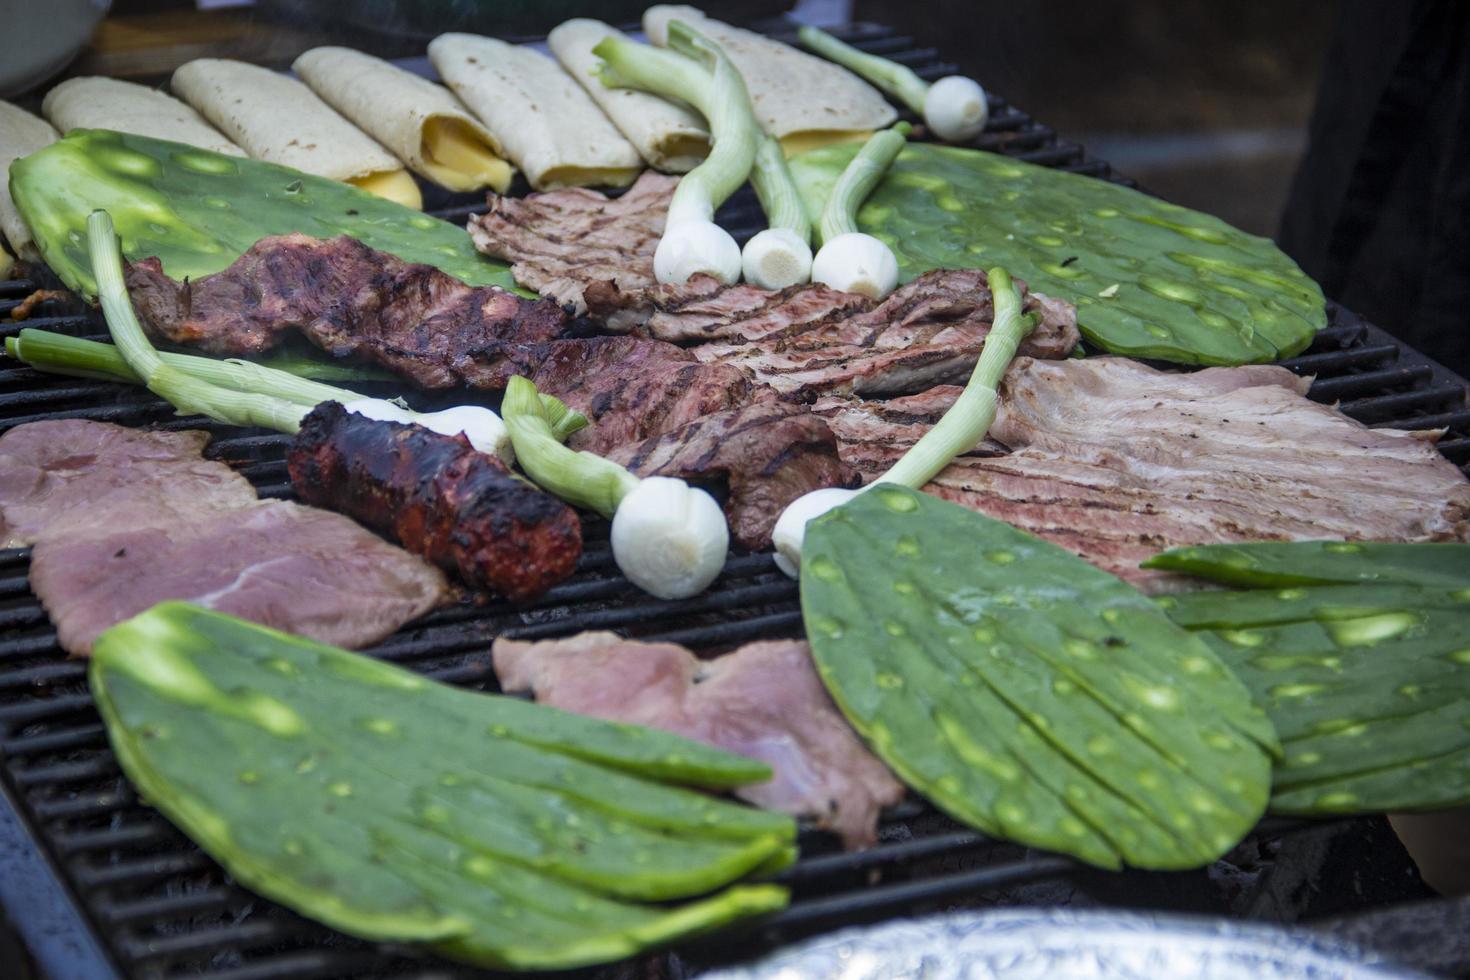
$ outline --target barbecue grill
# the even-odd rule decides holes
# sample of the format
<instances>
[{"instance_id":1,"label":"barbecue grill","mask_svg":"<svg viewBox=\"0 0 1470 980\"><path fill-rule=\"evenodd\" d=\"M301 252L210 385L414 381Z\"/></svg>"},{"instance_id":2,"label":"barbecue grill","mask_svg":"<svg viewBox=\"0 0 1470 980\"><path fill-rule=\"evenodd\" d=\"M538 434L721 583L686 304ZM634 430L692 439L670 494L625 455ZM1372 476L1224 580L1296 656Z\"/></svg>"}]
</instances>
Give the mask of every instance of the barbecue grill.
<instances>
[{"instance_id":1,"label":"barbecue grill","mask_svg":"<svg viewBox=\"0 0 1470 980\"><path fill-rule=\"evenodd\" d=\"M406 949L368 944L332 932L245 891L136 795L122 776L87 688L84 662L65 660L44 612L27 587L28 549L0 551L0 902L29 955L0 947L0 976L27 976L26 961L57 979L200 977L222 980L323 977L437 978L483 975ZM826 833L803 830L800 860L778 876L794 890L791 906L776 916L668 953L588 975L676 977L836 926L969 905L1077 903L1190 910L1286 922L1334 915L1333 930L1432 972L1470 972L1463 936L1470 904L1433 899L1407 913L1387 906L1428 895L1382 820L1267 821L1231 855L1210 869L1185 874L1101 873L1065 859L986 839L913 799L885 813L877 848L845 854ZM451 683L494 690L488 646L494 637L546 638L599 628L715 651L759 638L800 634L797 588L762 554L735 556L709 592L684 601L656 601L622 580L611 559L605 522L590 521L585 554L575 577L526 607L495 601L440 610L367 652ZM1329 324L1305 354L1281 363L1316 378L1309 396L1370 425L1449 430L1438 446L1458 466L1470 464L1470 412L1465 381L1337 305L1328 303ZM201 418L174 418L171 407L142 390L46 375L19 366L0 371L0 430L40 419L77 418L215 433L211 455L237 466L267 498L289 496L284 435L222 427ZM1132 182L998 97L978 147L1105 180ZM937 54L882 26L858 25L836 33L861 48L904 62L928 80L954 71ZM22 325L3 320L0 337L27 325L105 340L105 325L73 298L52 300ZM723 226L751 234L764 222L748 189L720 214ZM0 315L45 282L0 281ZM434 213L459 222L480 204L466 201ZM783 38L792 28L784 22L767 27Z\"/></svg>"}]
</instances>

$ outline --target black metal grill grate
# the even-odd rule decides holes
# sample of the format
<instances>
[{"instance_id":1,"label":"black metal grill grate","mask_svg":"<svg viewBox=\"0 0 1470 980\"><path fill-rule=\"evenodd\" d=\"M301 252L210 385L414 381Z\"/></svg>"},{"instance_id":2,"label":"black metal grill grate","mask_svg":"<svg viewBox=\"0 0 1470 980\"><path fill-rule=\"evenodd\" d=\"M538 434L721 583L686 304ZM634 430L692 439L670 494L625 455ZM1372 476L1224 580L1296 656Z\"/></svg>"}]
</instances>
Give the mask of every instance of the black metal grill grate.
<instances>
[{"instance_id":1,"label":"black metal grill grate","mask_svg":"<svg viewBox=\"0 0 1470 980\"><path fill-rule=\"evenodd\" d=\"M404 950L370 946L327 931L241 889L154 811L140 804L120 773L86 687L84 663L64 660L44 612L27 588L27 550L0 551L0 865L0 898L43 966L59 978L208 976L217 980L257 978L461 976L471 973ZM405 629L370 652L450 683L494 689L487 647L494 636L549 637L595 627L717 650L759 637L797 634L801 626L794 584L773 570L768 555L738 555L708 594L681 602L652 601L621 580L611 562L604 526L593 524L578 574L530 607L499 603L445 609ZM1014 889L1065 876L1074 885L1091 875L1066 859L1029 853L963 829L920 803L911 801L886 814L878 848L845 855L826 834L803 832L801 861L780 876L795 892L790 909L737 937L684 951L696 963L721 959L833 925L916 912L957 901L1003 901ZM1463 381L1333 304L1329 324L1306 354L1285 363L1294 370L1318 376L1310 394L1369 424L1449 431L1439 446L1459 466L1470 462L1470 418ZM169 407L142 390L50 376L17 366L0 371L0 431L38 419L74 418L214 431L212 455L236 465L267 496L290 495L283 458L286 436L173 417ZM990 125L976 145L1037 163L1125 183L1109 167L997 98ZM883 28L864 24L845 34L860 47L900 60L931 80L953 70L937 54ZM55 300L22 325L0 320L0 337L29 326L100 338L106 329L82 307ZM721 218L728 227L757 228L759 214L748 197L734 201ZM648 962L649 975L681 976L692 961L672 954ZM38 283L0 282L1 317ZM1321 826L1274 822L1257 830L1257 843ZM1155 876L1133 875L1134 899L1145 904ZM439 212L462 220L474 203Z\"/></svg>"}]
</instances>

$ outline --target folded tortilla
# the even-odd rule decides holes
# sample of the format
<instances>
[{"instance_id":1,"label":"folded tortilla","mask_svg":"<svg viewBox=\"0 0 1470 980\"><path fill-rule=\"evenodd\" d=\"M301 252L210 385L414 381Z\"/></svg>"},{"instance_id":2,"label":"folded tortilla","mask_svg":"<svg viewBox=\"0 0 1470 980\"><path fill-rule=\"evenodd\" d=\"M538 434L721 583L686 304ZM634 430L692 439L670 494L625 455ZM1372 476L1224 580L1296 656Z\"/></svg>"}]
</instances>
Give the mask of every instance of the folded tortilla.
<instances>
[{"instance_id":1,"label":"folded tortilla","mask_svg":"<svg viewBox=\"0 0 1470 980\"><path fill-rule=\"evenodd\" d=\"M453 33L438 36L429 46L429 57L443 80L487 127L535 189L596 185L624 186L631 183L643 168L642 158L591 98L556 61L532 49L477 35Z\"/></svg>"},{"instance_id":2,"label":"folded tortilla","mask_svg":"<svg viewBox=\"0 0 1470 980\"><path fill-rule=\"evenodd\" d=\"M602 62L591 50L605 37L626 35L601 21L579 18L564 22L549 33L548 45L565 70L581 85L649 165L668 172L684 173L698 165L710 151L710 135L703 119L698 113L652 94L602 85L593 71Z\"/></svg>"},{"instance_id":3,"label":"folded tortilla","mask_svg":"<svg viewBox=\"0 0 1470 980\"><path fill-rule=\"evenodd\" d=\"M231 138L252 157L354 185L385 198L417 209L423 206L418 186L397 158L339 114L300 80L240 61L207 58L193 60L176 69L170 87Z\"/></svg>"},{"instance_id":4,"label":"folded tortilla","mask_svg":"<svg viewBox=\"0 0 1470 980\"><path fill-rule=\"evenodd\" d=\"M8 102L0 100L0 229L17 257L33 259L37 257L29 229L20 215L10 194L8 178L10 166L14 161L46 146L59 138L57 131L46 121ZM4 255L0 252L0 262L5 262Z\"/></svg>"},{"instance_id":5,"label":"folded tortilla","mask_svg":"<svg viewBox=\"0 0 1470 980\"><path fill-rule=\"evenodd\" d=\"M452 93L442 86L365 53L342 47L321 47L303 53L293 64L293 70L326 102L398 156L411 170L452 191L470 192L487 186L502 194L508 189L514 172L498 142Z\"/></svg>"},{"instance_id":6,"label":"folded tortilla","mask_svg":"<svg viewBox=\"0 0 1470 980\"><path fill-rule=\"evenodd\" d=\"M667 45L667 23L678 18L718 42L743 77L757 117L769 134L778 138L788 156L831 143L864 140L876 129L887 126L898 117L895 110L874 87L846 69L759 34L711 19L695 7L679 5L655 5L644 12L642 28L655 45Z\"/></svg>"},{"instance_id":7,"label":"folded tortilla","mask_svg":"<svg viewBox=\"0 0 1470 980\"><path fill-rule=\"evenodd\" d=\"M102 77L77 77L63 82L49 91L43 102L42 112L63 133L79 128L107 129L188 144L219 153L244 156L245 152L221 133L189 105L165 93L143 85Z\"/></svg>"}]
</instances>

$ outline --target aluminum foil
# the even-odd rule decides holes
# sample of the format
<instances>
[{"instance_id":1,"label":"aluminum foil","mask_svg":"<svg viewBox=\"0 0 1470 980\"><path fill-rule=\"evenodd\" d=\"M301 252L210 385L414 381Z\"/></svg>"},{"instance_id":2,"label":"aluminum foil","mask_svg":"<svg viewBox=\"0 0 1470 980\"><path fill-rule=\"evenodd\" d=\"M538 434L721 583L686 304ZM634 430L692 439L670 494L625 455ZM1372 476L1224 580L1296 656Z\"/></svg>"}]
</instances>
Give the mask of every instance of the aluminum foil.
<instances>
[{"instance_id":1,"label":"aluminum foil","mask_svg":"<svg viewBox=\"0 0 1470 980\"><path fill-rule=\"evenodd\" d=\"M1050 909L1005 909L990 911L957 913L842 930L786 949L748 965L704 974L701 980L839 980L991 980L1136 980L1243 980L1326 980L1331 977L1364 980L1422 977L1338 940L1306 930L1289 930L1242 922L1139 913Z\"/></svg>"}]
</instances>

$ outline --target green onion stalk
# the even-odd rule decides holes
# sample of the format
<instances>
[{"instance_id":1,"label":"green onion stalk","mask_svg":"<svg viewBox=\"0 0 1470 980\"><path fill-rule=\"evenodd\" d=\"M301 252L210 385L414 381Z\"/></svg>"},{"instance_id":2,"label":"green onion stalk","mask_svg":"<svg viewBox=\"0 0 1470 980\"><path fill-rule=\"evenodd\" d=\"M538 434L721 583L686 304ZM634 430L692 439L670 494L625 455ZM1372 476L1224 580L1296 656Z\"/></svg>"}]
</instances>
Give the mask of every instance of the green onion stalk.
<instances>
[{"instance_id":1,"label":"green onion stalk","mask_svg":"<svg viewBox=\"0 0 1470 980\"><path fill-rule=\"evenodd\" d=\"M709 274L725 283L738 282L742 269L741 251L731 235L714 222L715 210L746 182L752 170L762 135L741 76L723 56L710 56L686 25L676 21L669 26L673 38L676 26L685 29L679 36L686 48L706 52L700 60L672 51L654 48L615 35L604 38L592 50L603 62L598 74L602 85L614 88L632 88L692 104L708 121L713 143L709 157L681 179L671 201L663 235L654 256L655 278L662 283L683 283L696 274Z\"/></svg>"},{"instance_id":2,"label":"green onion stalk","mask_svg":"<svg viewBox=\"0 0 1470 980\"><path fill-rule=\"evenodd\" d=\"M905 145L911 128L908 123L899 123L870 137L838 178L824 207L818 226L821 247L813 261L812 279L836 289L863 294L875 299L882 299L896 287L899 273L897 259L887 244L859 230L857 223L858 209L881 180Z\"/></svg>"},{"instance_id":3,"label":"green onion stalk","mask_svg":"<svg viewBox=\"0 0 1470 980\"><path fill-rule=\"evenodd\" d=\"M856 495L880 483L897 484L918 491L957 456L972 449L985 438L996 415L998 403L997 389L1019 346L1036 324L1035 314L1021 314L1022 302L1019 291L1004 268L990 269L987 276L994 307L993 324L974 369L961 395L940 420L885 473L860 491L831 487L810 492L789 504L776 523L773 534L778 568L793 577L798 576L802 543L807 524L828 511L853 499Z\"/></svg>"},{"instance_id":4,"label":"green onion stalk","mask_svg":"<svg viewBox=\"0 0 1470 980\"><path fill-rule=\"evenodd\" d=\"M611 519L611 549L618 568L637 586L662 599L685 598L702 592L722 571L728 550L729 534L724 514L711 494L669 477L640 478L618 464L589 452L579 452L562 445L564 434L586 420L555 398L538 393L532 381L514 376L508 383L502 403L502 414L522 470L540 487L568 502Z\"/></svg>"},{"instance_id":5,"label":"green onion stalk","mask_svg":"<svg viewBox=\"0 0 1470 980\"><path fill-rule=\"evenodd\" d=\"M899 101L923 118L928 129L946 142L966 142L979 135L988 120L988 100L982 87L971 78L955 75L947 76L932 84L927 83L909 68L896 62L863 52L814 27L804 25L798 33L801 43L814 52L854 72Z\"/></svg>"},{"instance_id":6,"label":"green onion stalk","mask_svg":"<svg viewBox=\"0 0 1470 980\"><path fill-rule=\"evenodd\" d=\"M340 401L347 409L373 419L418 424L443 434L464 434L477 450L499 456L509 465L514 459L509 435L499 417L483 406L457 406L434 413L410 412L401 402L372 398L262 364L235 359L226 360L157 351L148 340L136 316L124 280L121 253L109 214L101 210L90 213L87 224L89 252L104 314L116 346L29 328L6 340L6 353L37 369L51 373L141 385L173 404L181 414L201 414L225 424L264 427L294 435L309 409L324 401Z\"/></svg>"}]
</instances>

